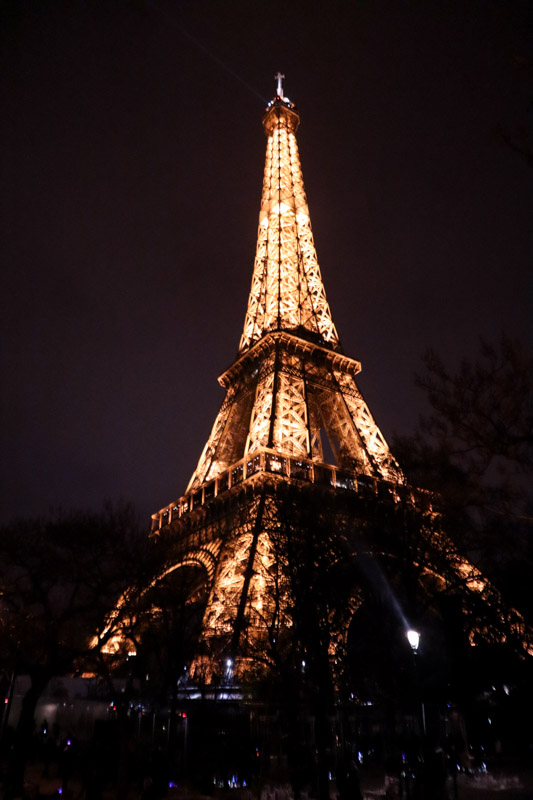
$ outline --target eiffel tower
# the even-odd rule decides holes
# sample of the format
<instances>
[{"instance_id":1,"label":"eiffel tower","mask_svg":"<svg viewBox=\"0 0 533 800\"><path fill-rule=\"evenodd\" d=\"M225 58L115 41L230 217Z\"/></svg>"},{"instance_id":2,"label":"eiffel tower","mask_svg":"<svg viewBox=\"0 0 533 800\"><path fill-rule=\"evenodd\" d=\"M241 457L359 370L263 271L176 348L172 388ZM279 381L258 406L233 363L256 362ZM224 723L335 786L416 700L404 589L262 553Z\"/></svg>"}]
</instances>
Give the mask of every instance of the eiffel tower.
<instances>
[{"instance_id":1,"label":"eiffel tower","mask_svg":"<svg viewBox=\"0 0 533 800\"><path fill-rule=\"evenodd\" d=\"M205 570L210 593L204 622L204 637L223 642L236 654L247 617L262 604L269 563L268 521L274 489L281 484L317 484L332 491L357 492L381 482L403 482L402 473L355 382L361 363L344 355L327 300L313 238L296 137L300 117L294 104L284 94L281 74L277 74L277 95L268 105L263 121L267 144L254 270L242 335L236 360L218 379L227 393L185 494L152 516L152 531L176 537L181 564L201 564Z\"/></svg>"},{"instance_id":2,"label":"eiffel tower","mask_svg":"<svg viewBox=\"0 0 533 800\"><path fill-rule=\"evenodd\" d=\"M272 564L276 558L270 537L279 509L277 497L286 487L316 489L316 496L377 494L384 490L393 495L406 488L405 479L355 382L361 363L344 354L327 300L316 253L296 138L300 118L296 107L284 94L281 74L277 73L277 95L268 105L262 121L267 143L256 252L248 304L236 361L218 378L227 393L184 495L152 516L152 535L172 538L175 556L171 569L192 565L201 571L208 595L202 630L204 653L193 665L209 677L229 657L236 677L245 673L250 644L265 636L264 620L272 600ZM483 593L486 586L476 569L457 556L454 568L471 588Z\"/></svg>"}]
</instances>

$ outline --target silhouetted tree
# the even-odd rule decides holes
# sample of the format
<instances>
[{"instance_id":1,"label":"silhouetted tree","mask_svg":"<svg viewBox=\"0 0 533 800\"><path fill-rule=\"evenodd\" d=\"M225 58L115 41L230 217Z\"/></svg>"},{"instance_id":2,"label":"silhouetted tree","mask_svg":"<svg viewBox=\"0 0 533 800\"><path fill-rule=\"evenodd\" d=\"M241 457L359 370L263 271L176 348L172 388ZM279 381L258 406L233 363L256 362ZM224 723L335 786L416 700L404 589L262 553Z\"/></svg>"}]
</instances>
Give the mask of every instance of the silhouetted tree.
<instances>
[{"instance_id":1,"label":"silhouetted tree","mask_svg":"<svg viewBox=\"0 0 533 800\"><path fill-rule=\"evenodd\" d=\"M107 619L125 590L134 586L137 593L146 582L148 540L131 506L115 508L108 507L101 513L74 512L52 516L47 519L17 520L3 527L0 533L0 644L5 661L11 665L14 673L28 676L31 684L24 696L9 761L9 790L14 793L21 792L27 755L30 750L36 703L52 676L72 674L91 650L100 648L106 638L95 639L94 633L105 628ZM127 613L125 605L117 617Z\"/></svg>"},{"instance_id":2,"label":"silhouetted tree","mask_svg":"<svg viewBox=\"0 0 533 800\"><path fill-rule=\"evenodd\" d=\"M207 597L205 575L200 567L190 564L185 564L173 569L155 581L140 598L138 609L138 626L133 637L136 649L136 664L137 674L144 679L143 694L155 707L167 708L169 712L168 749L170 767L173 772L177 767L177 716L179 691L187 685L188 675L187 670L198 650L198 644Z\"/></svg>"},{"instance_id":3,"label":"silhouetted tree","mask_svg":"<svg viewBox=\"0 0 533 800\"><path fill-rule=\"evenodd\" d=\"M425 355L423 373L417 376L417 383L426 395L429 411L422 417L414 435L400 439L395 443L395 451L413 484L428 488L440 516L440 528L459 550L475 563L487 580L492 598L490 606L480 607L479 596L472 595L471 611L479 620L478 631L483 628L487 607L493 610L493 632L500 635L482 636L476 633L461 641L457 634L464 622L465 605L449 602L445 605L448 636L454 638L456 646L452 680L460 707L473 718L474 711L496 695L503 699L500 708L513 706L516 710L530 702L531 655L533 604L530 589L533 573L533 360L531 352L518 342L503 337L495 346L482 341L476 358L465 359L454 369L449 369L441 358L431 351ZM527 731L518 713L514 718L514 729ZM510 698L503 691L504 684L511 693ZM521 620L513 608L522 614Z\"/></svg>"},{"instance_id":4,"label":"silhouetted tree","mask_svg":"<svg viewBox=\"0 0 533 800\"><path fill-rule=\"evenodd\" d=\"M461 699L473 689L475 674L472 644L486 650L505 641L519 650L523 644L518 615L503 604L500 594L473 567L442 528L428 493L380 482L368 490L363 482L358 492L334 493L308 485L286 487L276 493L276 514L270 522L270 539L272 546L269 589L260 615L269 646L262 652L247 651L263 665L271 698L285 710L288 740L299 746L292 754L297 776L299 763L312 761L310 743L302 734L302 718L314 718L319 794L326 796L328 768L334 767L334 738L330 722L340 704L371 702L389 723L392 732L397 711L410 712L414 692L413 655L405 635L411 625L422 632L423 652L416 679L436 709L443 709L452 698ZM475 691L484 686L479 680Z\"/></svg>"},{"instance_id":5,"label":"silhouetted tree","mask_svg":"<svg viewBox=\"0 0 533 800\"><path fill-rule=\"evenodd\" d=\"M533 355L519 343L503 337L497 346L482 342L476 360L464 359L455 371L449 370L439 356L430 350L424 359L425 371L417 377L417 383L425 393L430 410L421 420L413 436L397 439L395 450L414 485L427 487L433 492L442 514L442 524L447 533L506 594L509 600L531 618L533 607L527 584L533 575Z\"/></svg>"}]
</instances>

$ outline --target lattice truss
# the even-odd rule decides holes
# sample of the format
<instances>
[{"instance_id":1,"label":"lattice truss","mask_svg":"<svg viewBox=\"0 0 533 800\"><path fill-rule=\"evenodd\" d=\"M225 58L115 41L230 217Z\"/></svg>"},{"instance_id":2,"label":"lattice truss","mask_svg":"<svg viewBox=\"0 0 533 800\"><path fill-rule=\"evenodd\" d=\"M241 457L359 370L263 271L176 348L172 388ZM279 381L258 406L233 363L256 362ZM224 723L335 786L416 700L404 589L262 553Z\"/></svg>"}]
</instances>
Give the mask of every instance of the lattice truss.
<instances>
[{"instance_id":1,"label":"lattice truss","mask_svg":"<svg viewBox=\"0 0 533 800\"><path fill-rule=\"evenodd\" d=\"M229 655L234 659L234 675L241 675L254 668L254 659L259 653L263 664L272 642L290 636L293 625L290 575L291 569L286 550L287 522L275 490L259 486L251 495L235 497L222 515L209 521L202 517L188 525L177 524L174 533L176 545L175 560L169 572L189 564L202 564L209 596L202 624L202 635L197 655L190 666L190 675L195 680L202 679L212 681L216 671ZM335 663L343 650L349 621L360 602L360 592L356 597L348 598L342 609L337 609L331 621L330 657Z\"/></svg>"},{"instance_id":2,"label":"lattice truss","mask_svg":"<svg viewBox=\"0 0 533 800\"><path fill-rule=\"evenodd\" d=\"M263 449L275 450L278 454L324 463L334 457L334 466L390 480L400 480L401 473L351 374L328 364L329 353L320 349L320 360L312 355L313 348L309 346L297 354L288 351L290 342L299 341L285 335L285 340L273 344L268 354L258 365L251 363L248 371L229 387L226 399L215 421L211 434L188 488L192 490L220 475L234 463ZM329 443L329 459L323 452ZM356 363L344 357L345 363Z\"/></svg>"},{"instance_id":3,"label":"lattice truss","mask_svg":"<svg viewBox=\"0 0 533 800\"><path fill-rule=\"evenodd\" d=\"M206 671L223 651L231 650L231 643L241 652L265 642L272 625L290 626L291 622L287 604L287 589L276 570L276 560L270 536L278 513L275 497L269 494L265 497L260 489L249 502L239 503L234 507L229 528L221 535L220 524L210 525L210 536L214 542L218 539L217 556L217 565L213 576L202 627L203 646L199 649L210 654L207 660L199 658L191 668L192 675L198 669ZM242 605L243 613L240 623L238 610ZM250 574L250 581L246 581L247 570Z\"/></svg>"},{"instance_id":4,"label":"lattice truss","mask_svg":"<svg viewBox=\"0 0 533 800\"><path fill-rule=\"evenodd\" d=\"M280 501L274 489L258 486L252 499L233 507L231 522L222 535L216 525L211 528L210 537L219 539L221 545L217 549L217 565L213 576L203 627L203 651L208 657L203 662L199 658L190 670L194 677L195 665L208 671L227 654L237 657L235 668L237 675L253 667L254 657L267 658L273 641L292 636L294 599L290 576L293 571L287 544L294 531L294 524L301 524L306 518L292 522L286 506L286 498ZM421 591L433 596L453 585L465 597L470 597L468 608L475 602L470 621L472 641L483 640L505 641L506 628L523 634L523 621L514 611L499 624L496 617L488 628L484 606L501 607L501 601L496 590L486 581L478 570L457 553L445 535L435 530L430 515L424 520L421 516L420 546L413 548L414 565L420 574ZM354 584L342 606L332 605L328 612L329 654L333 676L341 669L351 620L364 598L363 588ZM330 548L334 558L349 547L357 517L331 509L330 538L324 539L324 548ZM394 561L397 555L389 556L385 553L385 560ZM239 607L244 613L239 618ZM245 580L248 571L251 580Z\"/></svg>"},{"instance_id":5,"label":"lattice truss","mask_svg":"<svg viewBox=\"0 0 533 800\"><path fill-rule=\"evenodd\" d=\"M400 478L401 474L400 468L392 455L384 438L361 394L352 376L335 370L334 376L349 415L364 445L365 452L374 466L376 474L388 480L396 480ZM349 459L352 454L348 454Z\"/></svg>"},{"instance_id":6,"label":"lattice truss","mask_svg":"<svg viewBox=\"0 0 533 800\"><path fill-rule=\"evenodd\" d=\"M315 249L295 134L299 119L295 113L283 105L275 104L265 116L264 125L268 138L256 253L250 295L239 352L243 352L268 331L308 329L336 349L340 344L326 298Z\"/></svg>"},{"instance_id":7,"label":"lattice truss","mask_svg":"<svg viewBox=\"0 0 533 800\"><path fill-rule=\"evenodd\" d=\"M286 547L295 525L287 514L286 493L278 496L276 486L261 481L249 492L238 492L220 503L217 513L207 515L201 512L188 519L184 517L173 525L172 535L176 546L172 565L152 583L151 588L169 573L187 565L202 566L208 596L198 653L190 667L191 678L212 681L215 671L229 654L235 660L235 676L241 676L254 667L254 657L264 664L274 640L292 636L291 562ZM509 631L525 637L527 632L519 615L511 610L498 622L487 624L483 606L501 606L499 595L476 568L457 553L445 536L433 527L433 518L430 512L421 523L419 547L413 549L414 565L420 574L422 590L435 596L453 586L477 601L477 605L468 603L472 644L482 640L504 641ZM334 677L342 666L351 619L365 596L362 587L355 585L341 606L332 606L328 612L329 656ZM331 508L330 534L324 538L324 548L333 547L335 553L345 553L353 544L353 532L358 516ZM117 653L127 642L119 626L104 652ZM126 594L109 618L104 634L112 627ZM295 524L307 521L305 516Z\"/></svg>"},{"instance_id":8,"label":"lattice truss","mask_svg":"<svg viewBox=\"0 0 533 800\"><path fill-rule=\"evenodd\" d=\"M353 379L354 368L344 371L333 367L333 359L325 369L326 349L332 354L341 348L327 301L316 255L295 134L300 119L290 105L278 99L268 111L262 124L268 137L256 255L248 306L239 350L241 362L251 359L226 382L227 394L195 471L187 488L188 492L219 476L241 459L266 448L284 455L322 462L333 460L324 455L326 438L337 465L350 470L357 470L391 480L399 478L400 472L381 433L361 396ZM251 357L270 337L280 336L279 332L322 345L321 366L315 365L311 347L297 355L283 348L279 342Z\"/></svg>"},{"instance_id":9,"label":"lattice truss","mask_svg":"<svg viewBox=\"0 0 533 800\"><path fill-rule=\"evenodd\" d=\"M240 530L236 530L230 548L226 548L218 568L215 581L209 599L203 629L209 637L223 638L230 638L233 630L232 625L235 619L236 609L238 608L243 586L243 575L249 558L252 541L252 533L249 525Z\"/></svg>"},{"instance_id":10,"label":"lattice truss","mask_svg":"<svg viewBox=\"0 0 533 800\"><path fill-rule=\"evenodd\" d=\"M271 448L282 454L306 458L310 455L308 419L305 385L301 366L294 357L288 356L284 360L279 355L272 357L275 363L266 364L265 375L258 383L252 412L246 449L246 454L251 454L262 448ZM269 365L272 369L269 375Z\"/></svg>"}]
</instances>

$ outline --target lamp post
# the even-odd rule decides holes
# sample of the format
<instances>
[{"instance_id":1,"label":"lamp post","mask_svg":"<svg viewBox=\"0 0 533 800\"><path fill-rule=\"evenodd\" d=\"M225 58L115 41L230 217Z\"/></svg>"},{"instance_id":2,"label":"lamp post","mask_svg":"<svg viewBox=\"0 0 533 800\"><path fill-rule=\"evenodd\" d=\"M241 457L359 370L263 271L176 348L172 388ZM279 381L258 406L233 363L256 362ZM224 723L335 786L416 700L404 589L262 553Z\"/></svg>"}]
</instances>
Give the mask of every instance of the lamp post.
<instances>
[{"instance_id":1,"label":"lamp post","mask_svg":"<svg viewBox=\"0 0 533 800\"><path fill-rule=\"evenodd\" d=\"M413 629L409 629L406 633L407 638L410 645L414 653L417 654L420 640L420 633Z\"/></svg>"},{"instance_id":2,"label":"lamp post","mask_svg":"<svg viewBox=\"0 0 533 800\"><path fill-rule=\"evenodd\" d=\"M418 679L417 658L419 650L420 640L421 637L419 632L413 629L406 630L406 636L411 647L412 648L414 660L415 678L418 684ZM421 699L421 710L422 732L425 737L426 731L425 706L423 700L421 686L419 686L419 691Z\"/></svg>"}]
</instances>

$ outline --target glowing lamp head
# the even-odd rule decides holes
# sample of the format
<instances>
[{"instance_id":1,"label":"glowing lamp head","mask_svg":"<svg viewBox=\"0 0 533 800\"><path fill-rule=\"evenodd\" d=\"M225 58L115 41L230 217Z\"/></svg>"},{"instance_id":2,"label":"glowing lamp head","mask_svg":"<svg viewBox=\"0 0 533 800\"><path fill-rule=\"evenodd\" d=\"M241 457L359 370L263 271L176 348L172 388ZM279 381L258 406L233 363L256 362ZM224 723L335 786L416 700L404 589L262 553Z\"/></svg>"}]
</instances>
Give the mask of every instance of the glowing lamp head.
<instances>
[{"instance_id":1,"label":"glowing lamp head","mask_svg":"<svg viewBox=\"0 0 533 800\"><path fill-rule=\"evenodd\" d=\"M410 628L406 633L407 638L410 645L414 652L417 652L418 650L420 639L420 633Z\"/></svg>"}]
</instances>

